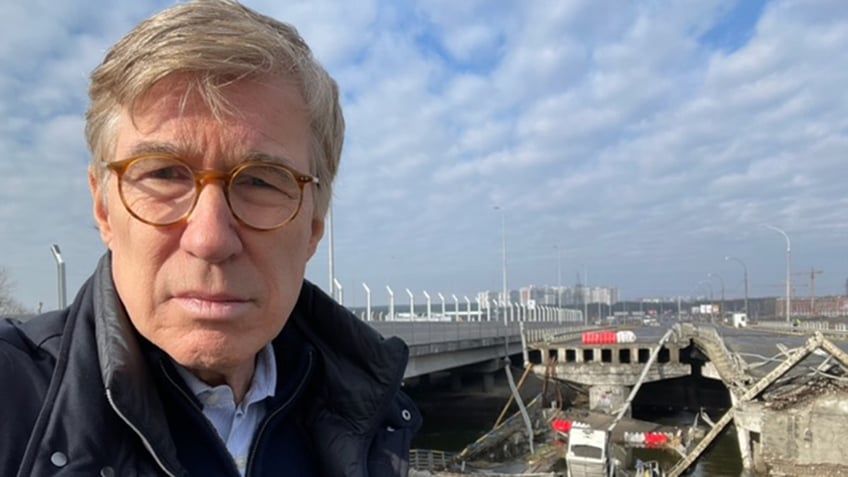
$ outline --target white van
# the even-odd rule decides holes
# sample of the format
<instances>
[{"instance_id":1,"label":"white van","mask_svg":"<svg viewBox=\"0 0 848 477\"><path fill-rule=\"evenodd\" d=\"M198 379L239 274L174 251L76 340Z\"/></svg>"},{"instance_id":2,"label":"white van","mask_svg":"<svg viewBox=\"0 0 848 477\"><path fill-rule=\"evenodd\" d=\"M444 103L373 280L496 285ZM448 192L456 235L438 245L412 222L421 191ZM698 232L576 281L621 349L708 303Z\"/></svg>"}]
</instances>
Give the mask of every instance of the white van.
<instances>
[{"instance_id":1,"label":"white van","mask_svg":"<svg viewBox=\"0 0 848 477\"><path fill-rule=\"evenodd\" d=\"M747 317L746 313L739 313L737 312L732 314L732 323L735 328L747 327Z\"/></svg>"},{"instance_id":2,"label":"white van","mask_svg":"<svg viewBox=\"0 0 848 477\"><path fill-rule=\"evenodd\" d=\"M609 453L609 436L607 431L592 429L588 427L572 427L569 433L568 446L566 457L568 477L608 477L613 474L614 468Z\"/></svg>"}]
</instances>

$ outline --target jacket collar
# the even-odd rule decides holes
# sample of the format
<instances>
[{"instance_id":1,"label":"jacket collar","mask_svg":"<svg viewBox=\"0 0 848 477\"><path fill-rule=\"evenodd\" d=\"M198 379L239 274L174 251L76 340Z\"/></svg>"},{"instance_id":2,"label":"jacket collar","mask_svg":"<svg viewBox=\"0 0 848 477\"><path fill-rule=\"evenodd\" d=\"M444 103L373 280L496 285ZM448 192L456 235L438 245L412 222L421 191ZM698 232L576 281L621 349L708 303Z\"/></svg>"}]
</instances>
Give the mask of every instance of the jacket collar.
<instances>
[{"instance_id":1,"label":"jacket collar","mask_svg":"<svg viewBox=\"0 0 848 477\"><path fill-rule=\"evenodd\" d=\"M321 394L330 410L346 421L353 432L360 434L369 432L376 428L384 418L386 410L400 388L408 357L408 349L404 342L397 338L384 339L378 332L333 300L315 285L305 280L291 320L318 351L323 365L322 375L318 378L322 388Z\"/></svg>"},{"instance_id":2,"label":"jacket collar","mask_svg":"<svg viewBox=\"0 0 848 477\"><path fill-rule=\"evenodd\" d=\"M384 339L379 333L336 302L310 282L304 281L298 301L285 329L294 325L304 339L308 348L317 350L319 367L312 379L318 393L314 400L316 413L313 417L318 449L323 456L330 458L355 449L354 455L365 455L368 438L378 429L400 388L408 356L408 350L404 342L397 338ZM111 254L107 253L101 258L94 276L94 306L95 334L102 377L108 397L114 409L136 431L163 466L176 475L181 468L166 423L165 413L140 342L141 338L131 323L119 298L112 279ZM273 342L279 357L291 353L292 349L283 345L288 341L279 336Z\"/></svg>"},{"instance_id":3,"label":"jacket collar","mask_svg":"<svg viewBox=\"0 0 848 477\"><path fill-rule=\"evenodd\" d=\"M132 325L114 287L112 276L111 253L107 253L101 258L94 276L94 310L95 332L100 369L107 397L112 407L128 425L132 427L158 461L172 473L177 474L180 467L168 428L162 403L156 392L156 385L140 347L139 336Z\"/></svg>"}]
</instances>

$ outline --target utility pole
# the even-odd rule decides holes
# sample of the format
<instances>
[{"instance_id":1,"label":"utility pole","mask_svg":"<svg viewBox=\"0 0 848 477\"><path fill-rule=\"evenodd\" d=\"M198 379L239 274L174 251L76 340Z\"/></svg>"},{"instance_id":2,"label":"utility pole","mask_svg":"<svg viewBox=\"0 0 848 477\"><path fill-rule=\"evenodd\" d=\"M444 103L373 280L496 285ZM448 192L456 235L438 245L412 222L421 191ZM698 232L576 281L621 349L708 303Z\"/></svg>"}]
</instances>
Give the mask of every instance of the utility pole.
<instances>
[{"instance_id":1,"label":"utility pole","mask_svg":"<svg viewBox=\"0 0 848 477\"><path fill-rule=\"evenodd\" d=\"M740 259L735 257L730 256L726 256L724 260L731 260L735 261L740 264L743 268L744 276L744 310L746 315L750 320L750 315L748 301L748 272L746 264Z\"/></svg>"},{"instance_id":2,"label":"utility pole","mask_svg":"<svg viewBox=\"0 0 848 477\"><path fill-rule=\"evenodd\" d=\"M333 206L330 204L327 217L328 235L328 261L329 287L328 294L334 299L336 299L335 286L334 255L334 242L333 219Z\"/></svg>"},{"instance_id":3,"label":"utility pole","mask_svg":"<svg viewBox=\"0 0 848 477\"><path fill-rule=\"evenodd\" d=\"M785 305L786 303L785 318L788 324L791 320L791 315L792 311L791 304L791 242L787 233L783 230L775 226L766 224L764 226L779 233L784 237L786 244L785 260L786 264L786 273L785 292L786 298Z\"/></svg>"},{"instance_id":4,"label":"utility pole","mask_svg":"<svg viewBox=\"0 0 848 477\"><path fill-rule=\"evenodd\" d=\"M816 270L812 266L809 273L810 285L810 304L811 302L810 311L810 316L813 317L816 315L815 302L816 296L815 289L816 275L822 274L824 272L821 270ZM802 273L799 273L799 275L806 275L806 272Z\"/></svg>"},{"instance_id":5,"label":"utility pole","mask_svg":"<svg viewBox=\"0 0 848 477\"><path fill-rule=\"evenodd\" d=\"M505 218L505 212L503 208L499 206L494 206L494 209L501 211L501 227L502 249L502 301L504 317L504 325L508 325L507 308L509 301L507 275L507 254L506 241Z\"/></svg>"},{"instance_id":6,"label":"utility pole","mask_svg":"<svg viewBox=\"0 0 848 477\"><path fill-rule=\"evenodd\" d=\"M59 309L64 309L66 306L66 281L65 262L58 245L54 243L51 247L51 251L57 264L58 301L57 302Z\"/></svg>"},{"instance_id":7,"label":"utility pole","mask_svg":"<svg viewBox=\"0 0 848 477\"><path fill-rule=\"evenodd\" d=\"M557 251L557 265L558 263L557 272L557 292L556 303L558 309L562 307L561 298L562 282L561 271L562 273L561 260L561 249L558 243L555 247Z\"/></svg>"},{"instance_id":8,"label":"utility pole","mask_svg":"<svg viewBox=\"0 0 848 477\"><path fill-rule=\"evenodd\" d=\"M810 271L811 303L811 316L815 316L816 312L815 305L815 297L816 299L815 287L816 275L823 273L823 271L819 270L815 270L812 266Z\"/></svg>"}]
</instances>

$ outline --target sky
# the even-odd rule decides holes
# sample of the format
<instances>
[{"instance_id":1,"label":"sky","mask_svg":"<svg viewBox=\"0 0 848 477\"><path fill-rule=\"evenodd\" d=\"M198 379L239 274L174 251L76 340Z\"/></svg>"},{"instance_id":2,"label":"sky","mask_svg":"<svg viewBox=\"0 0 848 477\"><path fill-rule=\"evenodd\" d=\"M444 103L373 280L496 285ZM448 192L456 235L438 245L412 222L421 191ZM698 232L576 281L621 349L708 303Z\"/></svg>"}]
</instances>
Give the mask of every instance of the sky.
<instances>
[{"instance_id":1,"label":"sky","mask_svg":"<svg viewBox=\"0 0 848 477\"><path fill-rule=\"evenodd\" d=\"M727 297L742 297L744 268L748 271L751 297L783 295L787 242L776 226L790 238L792 277L797 296L810 294L810 270L816 270L816 295L845 294L848 263L848 3L843 0L543 1L436 0L397 2L389 0L309 1L249 0L245 5L296 26L341 88L348 133L333 203L334 270L349 306L365 304L364 282L373 292L374 303L387 303L387 284L404 301L407 287L422 301L423 293L465 296L502 288L504 242L509 288L577 283L618 288L623 299L701 295L724 284ZM72 298L105 250L93 223L86 171L90 157L83 136L88 77L111 45L141 20L173 3L168 1L38 0L24 2L0 0L0 253L0 264L13 285L12 294L28 309L57 307L56 265L49 248L58 243L66 262L68 297ZM307 277L325 289L330 285L327 236L309 265Z\"/></svg>"}]
</instances>

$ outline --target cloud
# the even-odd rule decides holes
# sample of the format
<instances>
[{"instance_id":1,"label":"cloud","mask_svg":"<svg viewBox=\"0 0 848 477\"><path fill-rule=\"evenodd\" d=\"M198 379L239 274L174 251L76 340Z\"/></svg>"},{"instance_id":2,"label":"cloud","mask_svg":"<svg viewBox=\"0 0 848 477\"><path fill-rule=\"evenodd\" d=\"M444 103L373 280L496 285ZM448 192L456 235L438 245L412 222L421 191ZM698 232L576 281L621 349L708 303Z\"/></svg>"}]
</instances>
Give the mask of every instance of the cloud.
<instances>
[{"instance_id":1,"label":"cloud","mask_svg":"<svg viewBox=\"0 0 848 477\"><path fill-rule=\"evenodd\" d=\"M710 1L681 4L670 2L533 2L515 3L428 1L400 3L385 0L246 2L259 11L293 23L340 84L349 129L334 204L335 271L352 301L362 301L361 281L380 291L386 286L473 296L479 290L500 288L501 214L492 207L500 204L505 214L511 287L554 282L557 244L565 278L588 269L591 283L619 287L626 298L691 293L707 272L737 274L739 267L722 260L728 254L744 259L752 273L752 294L775 294L770 285L782 275L781 238L761 226L768 222L783 227L794 239L793 266L827 268L816 284L821 293L842 292L848 271L846 236L845 152L848 145L848 98L842 93L848 81L848 3L837 0L748 2ZM103 249L92 226L85 172L88 156L82 137L88 75L111 44L136 22L165 6L163 1L126 4L11 2L0 7L6 26L0 33L0 153L0 220L11 225L0 232L0 264L7 268L25 304L52 300L50 242L62 242L78 287ZM309 267L309 276L321 286L329 282L326 240Z\"/></svg>"}]
</instances>

